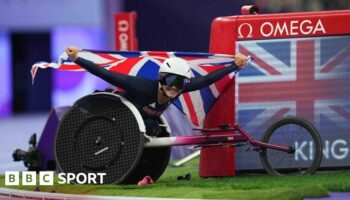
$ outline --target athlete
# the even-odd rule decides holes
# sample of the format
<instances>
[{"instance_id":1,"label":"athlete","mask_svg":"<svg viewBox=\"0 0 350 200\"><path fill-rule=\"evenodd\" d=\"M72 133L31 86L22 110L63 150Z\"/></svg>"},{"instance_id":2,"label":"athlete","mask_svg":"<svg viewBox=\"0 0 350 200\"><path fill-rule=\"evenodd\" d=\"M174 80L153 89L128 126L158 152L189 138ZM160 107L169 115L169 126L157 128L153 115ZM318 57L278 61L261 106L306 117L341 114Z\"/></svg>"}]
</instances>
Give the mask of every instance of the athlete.
<instances>
[{"instance_id":1,"label":"athlete","mask_svg":"<svg viewBox=\"0 0 350 200\"><path fill-rule=\"evenodd\" d=\"M206 87L212 84L227 75L245 66L249 58L241 54L234 55L235 59L231 66L219 69L205 76L195 78L191 77L191 70L189 64L183 59L175 57L166 59L161 65L159 71L159 80L153 80L132 76L109 71L88 60L78 57L78 48L71 46L65 49L66 52L70 59L91 73L99 77L113 85L124 90L121 94L123 96L135 105L141 114L144 120L146 128L146 134L150 136L157 136L161 130L159 126L158 118L179 95Z\"/></svg>"}]
</instances>

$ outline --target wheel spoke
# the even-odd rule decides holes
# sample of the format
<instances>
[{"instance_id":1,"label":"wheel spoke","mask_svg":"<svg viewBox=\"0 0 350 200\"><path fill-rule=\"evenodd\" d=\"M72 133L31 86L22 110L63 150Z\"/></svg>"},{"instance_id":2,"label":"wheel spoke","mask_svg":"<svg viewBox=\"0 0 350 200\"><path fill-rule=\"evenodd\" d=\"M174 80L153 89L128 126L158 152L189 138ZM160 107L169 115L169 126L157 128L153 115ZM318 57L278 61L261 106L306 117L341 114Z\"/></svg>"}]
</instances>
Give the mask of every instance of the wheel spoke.
<instances>
[{"instance_id":1,"label":"wheel spoke","mask_svg":"<svg viewBox=\"0 0 350 200\"><path fill-rule=\"evenodd\" d=\"M288 154L284 154L284 155L279 161L276 166L277 168L282 161L283 159L284 161L284 159L287 155Z\"/></svg>"},{"instance_id":2,"label":"wheel spoke","mask_svg":"<svg viewBox=\"0 0 350 200\"><path fill-rule=\"evenodd\" d=\"M313 138L319 138L317 131L306 121L300 118L294 117L285 117L271 125L264 135L263 142L271 143L283 146L286 146L285 143L289 146L296 148L301 148L306 150L309 152L296 152L300 155L291 154L286 152L268 149L260 153L263 166L270 174L277 174L291 172L290 174L312 174L316 171L321 159L320 155L316 158L315 155L319 155L322 150L322 146L320 139L316 140ZM299 151L301 149L295 149ZM295 145L299 144L299 146Z\"/></svg>"},{"instance_id":3,"label":"wheel spoke","mask_svg":"<svg viewBox=\"0 0 350 200\"><path fill-rule=\"evenodd\" d=\"M287 140L288 142L287 136L286 138L285 133L283 129L282 130L282 134L284 137L286 142Z\"/></svg>"}]
</instances>

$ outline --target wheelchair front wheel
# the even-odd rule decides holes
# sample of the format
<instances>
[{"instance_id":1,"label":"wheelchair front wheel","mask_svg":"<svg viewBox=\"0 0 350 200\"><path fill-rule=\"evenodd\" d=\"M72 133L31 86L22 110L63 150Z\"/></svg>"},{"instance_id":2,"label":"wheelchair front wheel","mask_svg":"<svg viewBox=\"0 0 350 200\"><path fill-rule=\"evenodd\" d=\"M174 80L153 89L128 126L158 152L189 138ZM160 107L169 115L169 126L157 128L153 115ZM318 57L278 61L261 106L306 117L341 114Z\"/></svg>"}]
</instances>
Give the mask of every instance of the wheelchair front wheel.
<instances>
[{"instance_id":1,"label":"wheelchair front wheel","mask_svg":"<svg viewBox=\"0 0 350 200\"><path fill-rule=\"evenodd\" d=\"M260 150L260 156L261 162L265 170L271 175L296 175L313 174L317 171L322 159L322 141L315 127L305 119L293 116L289 116L280 119L273 123L266 131L263 136L261 141L272 144L277 144L283 146L291 147L294 149L293 153L289 153L272 149L261 147Z\"/></svg>"}]
</instances>

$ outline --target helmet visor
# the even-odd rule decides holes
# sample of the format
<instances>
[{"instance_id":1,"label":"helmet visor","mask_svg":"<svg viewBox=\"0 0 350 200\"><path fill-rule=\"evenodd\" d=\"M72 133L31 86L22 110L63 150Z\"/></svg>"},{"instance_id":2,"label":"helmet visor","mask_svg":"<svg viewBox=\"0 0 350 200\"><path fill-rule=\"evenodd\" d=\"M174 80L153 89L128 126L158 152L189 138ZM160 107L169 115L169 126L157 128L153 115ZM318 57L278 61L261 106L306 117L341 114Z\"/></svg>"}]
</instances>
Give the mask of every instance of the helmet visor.
<instances>
[{"instance_id":1,"label":"helmet visor","mask_svg":"<svg viewBox=\"0 0 350 200\"><path fill-rule=\"evenodd\" d=\"M190 81L188 78L176 75L168 75L163 78L162 79L161 84L168 86L174 86L179 89L181 90L185 88L186 86Z\"/></svg>"}]
</instances>

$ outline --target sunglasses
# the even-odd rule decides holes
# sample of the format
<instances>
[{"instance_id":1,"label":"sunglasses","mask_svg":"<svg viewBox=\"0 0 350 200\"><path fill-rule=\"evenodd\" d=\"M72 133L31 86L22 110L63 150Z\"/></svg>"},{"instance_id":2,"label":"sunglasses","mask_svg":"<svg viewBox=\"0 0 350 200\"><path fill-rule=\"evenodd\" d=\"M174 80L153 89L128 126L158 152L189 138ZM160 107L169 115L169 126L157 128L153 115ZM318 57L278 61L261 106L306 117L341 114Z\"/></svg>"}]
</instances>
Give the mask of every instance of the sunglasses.
<instances>
[{"instance_id":1,"label":"sunglasses","mask_svg":"<svg viewBox=\"0 0 350 200\"><path fill-rule=\"evenodd\" d=\"M175 75L168 75L164 77L163 77L160 81L162 85L171 86L169 87L174 86L179 89L181 90L185 88L186 86L190 81L189 79L181 76Z\"/></svg>"}]
</instances>

